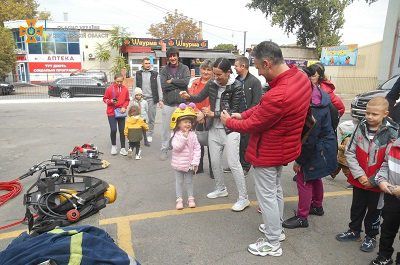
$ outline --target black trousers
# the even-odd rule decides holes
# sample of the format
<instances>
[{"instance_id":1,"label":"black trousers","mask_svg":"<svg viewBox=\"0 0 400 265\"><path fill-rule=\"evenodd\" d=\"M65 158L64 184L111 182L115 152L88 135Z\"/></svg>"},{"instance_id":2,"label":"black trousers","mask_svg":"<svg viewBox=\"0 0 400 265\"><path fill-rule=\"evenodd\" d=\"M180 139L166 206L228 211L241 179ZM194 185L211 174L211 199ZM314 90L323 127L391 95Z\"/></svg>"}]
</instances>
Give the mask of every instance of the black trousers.
<instances>
[{"instance_id":1,"label":"black trousers","mask_svg":"<svg viewBox=\"0 0 400 265\"><path fill-rule=\"evenodd\" d=\"M362 189L355 187L353 189L353 195L351 209L351 213L349 227L352 231L361 232L362 222L364 221L365 232L368 237L374 237L379 234L380 218L380 210L376 209L379 201L380 193Z\"/></svg>"},{"instance_id":2,"label":"black trousers","mask_svg":"<svg viewBox=\"0 0 400 265\"><path fill-rule=\"evenodd\" d=\"M383 222L381 228L381 232L379 246L379 250L378 255L382 256L386 258L391 258L394 251L393 246L394 240L398 232L400 224L400 200L394 196L389 194L385 194L384 202L385 204L382 212Z\"/></svg>"},{"instance_id":3,"label":"black trousers","mask_svg":"<svg viewBox=\"0 0 400 265\"><path fill-rule=\"evenodd\" d=\"M116 145L116 141L117 125L118 127L118 132L119 130L121 148L125 148L125 137L124 133L125 121L125 117L123 118L117 118L116 120L115 116L108 116L108 119L110 127L110 136L112 145Z\"/></svg>"},{"instance_id":4,"label":"black trousers","mask_svg":"<svg viewBox=\"0 0 400 265\"><path fill-rule=\"evenodd\" d=\"M249 140L250 137L249 134L239 134L241 135L240 142L240 147L239 152L240 158L240 162L242 166L243 170L249 171L249 170L251 166L245 159L245 155Z\"/></svg>"},{"instance_id":5,"label":"black trousers","mask_svg":"<svg viewBox=\"0 0 400 265\"><path fill-rule=\"evenodd\" d=\"M129 142L129 148L133 150L136 148L135 154L138 155L140 148L140 142Z\"/></svg>"}]
</instances>

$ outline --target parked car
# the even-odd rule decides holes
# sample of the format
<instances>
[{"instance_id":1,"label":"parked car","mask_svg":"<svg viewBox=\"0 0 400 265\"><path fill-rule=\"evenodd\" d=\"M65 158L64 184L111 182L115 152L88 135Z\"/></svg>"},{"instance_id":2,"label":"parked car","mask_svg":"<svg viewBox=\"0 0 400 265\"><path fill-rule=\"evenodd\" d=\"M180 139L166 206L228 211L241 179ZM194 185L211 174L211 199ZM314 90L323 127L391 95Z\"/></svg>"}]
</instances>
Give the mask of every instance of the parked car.
<instances>
[{"instance_id":1,"label":"parked car","mask_svg":"<svg viewBox=\"0 0 400 265\"><path fill-rule=\"evenodd\" d=\"M96 70L85 70L87 71L74 73L70 76L84 76L98 79L105 83L108 81L106 73L104 71Z\"/></svg>"},{"instance_id":2,"label":"parked car","mask_svg":"<svg viewBox=\"0 0 400 265\"><path fill-rule=\"evenodd\" d=\"M9 83L4 81L0 81L0 90L2 95L7 95L11 94L15 92L14 86L13 85Z\"/></svg>"},{"instance_id":3,"label":"parked car","mask_svg":"<svg viewBox=\"0 0 400 265\"><path fill-rule=\"evenodd\" d=\"M95 78L86 77L82 76L70 76L72 77L61 78L57 79L48 86L48 94L49 96L65 98L69 98L77 96L103 96L108 85L108 84L101 81Z\"/></svg>"},{"instance_id":4,"label":"parked car","mask_svg":"<svg viewBox=\"0 0 400 265\"><path fill-rule=\"evenodd\" d=\"M386 96L392 88L395 83L399 77L399 75L396 75L391 78L379 86L376 90L360 94L355 97L351 104L351 116L360 120L365 117L365 114L366 106L369 101L370 100L375 97L380 96L386 97Z\"/></svg>"}]
</instances>

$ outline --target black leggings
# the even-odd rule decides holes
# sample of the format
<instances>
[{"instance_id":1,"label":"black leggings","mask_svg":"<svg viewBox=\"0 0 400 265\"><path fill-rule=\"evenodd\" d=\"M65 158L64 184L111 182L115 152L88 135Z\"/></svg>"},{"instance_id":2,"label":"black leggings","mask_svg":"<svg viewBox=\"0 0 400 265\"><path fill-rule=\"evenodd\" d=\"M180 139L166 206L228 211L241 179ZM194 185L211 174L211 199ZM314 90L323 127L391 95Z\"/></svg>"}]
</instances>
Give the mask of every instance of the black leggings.
<instances>
[{"instance_id":1,"label":"black leggings","mask_svg":"<svg viewBox=\"0 0 400 265\"><path fill-rule=\"evenodd\" d=\"M132 150L132 151L136 148L135 154L138 155L140 150L140 141L138 142L129 142L129 148L133 149Z\"/></svg>"},{"instance_id":2,"label":"black leggings","mask_svg":"<svg viewBox=\"0 0 400 265\"><path fill-rule=\"evenodd\" d=\"M110 136L112 145L116 145L116 140L117 126L118 124L118 132L119 130L121 148L125 148L125 137L124 133L125 121L125 117L121 118L115 118L115 116L108 116L108 119L111 131L110 132Z\"/></svg>"}]
</instances>

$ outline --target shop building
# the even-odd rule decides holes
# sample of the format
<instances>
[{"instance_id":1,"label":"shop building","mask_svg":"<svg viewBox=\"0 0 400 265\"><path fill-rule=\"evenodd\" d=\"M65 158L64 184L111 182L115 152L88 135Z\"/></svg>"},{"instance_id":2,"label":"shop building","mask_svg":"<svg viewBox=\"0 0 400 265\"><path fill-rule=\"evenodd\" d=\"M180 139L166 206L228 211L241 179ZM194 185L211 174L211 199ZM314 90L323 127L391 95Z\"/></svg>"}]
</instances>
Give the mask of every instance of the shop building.
<instances>
[{"instance_id":1,"label":"shop building","mask_svg":"<svg viewBox=\"0 0 400 265\"><path fill-rule=\"evenodd\" d=\"M111 25L45 21L43 20L36 21L32 20L20 20L5 22L5 26L11 30L16 44L16 54L17 60L15 72L13 76L14 82L29 82L36 83L49 82L57 78L68 76L72 73L83 69L90 70L102 70L109 73L111 66L111 60L108 62L101 62L95 58L95 51L98 43L102 44L108 40L110 31L112 27Z\"/></svg>"}]
</instances>

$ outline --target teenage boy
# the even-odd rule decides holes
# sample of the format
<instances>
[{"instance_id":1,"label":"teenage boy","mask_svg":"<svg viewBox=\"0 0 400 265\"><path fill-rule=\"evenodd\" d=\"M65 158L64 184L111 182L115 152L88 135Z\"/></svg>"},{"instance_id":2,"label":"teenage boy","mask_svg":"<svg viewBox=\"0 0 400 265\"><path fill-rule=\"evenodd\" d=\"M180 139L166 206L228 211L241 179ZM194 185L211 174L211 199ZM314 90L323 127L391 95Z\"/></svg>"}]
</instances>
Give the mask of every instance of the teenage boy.
<instances>
[{"instance_id":1,"label":"teenage boy","mask_svg":"<svg viewBox=\"0 0 400 265\"><path fill-rule=\"evenodd\" d=\"M388 101L383 97L377 97L370 100L366 109L365 119L360 122L354 133L347 149L345 153L350 171L348 182L353 185L353 194L350 217L349 230L339 234L335 237L339 241L360 241L361 228L363 221L366 235L360 247L361 251L368 252L373 251L376 245L376 237L379 233L380 219L380 212L378 205L381 190L377 187L373 187L374 179L381 166L384 161L385 153L387 146L397 138L397 134L398 126L387 117L388 113Z\"/></svg>"}]
</instances>

